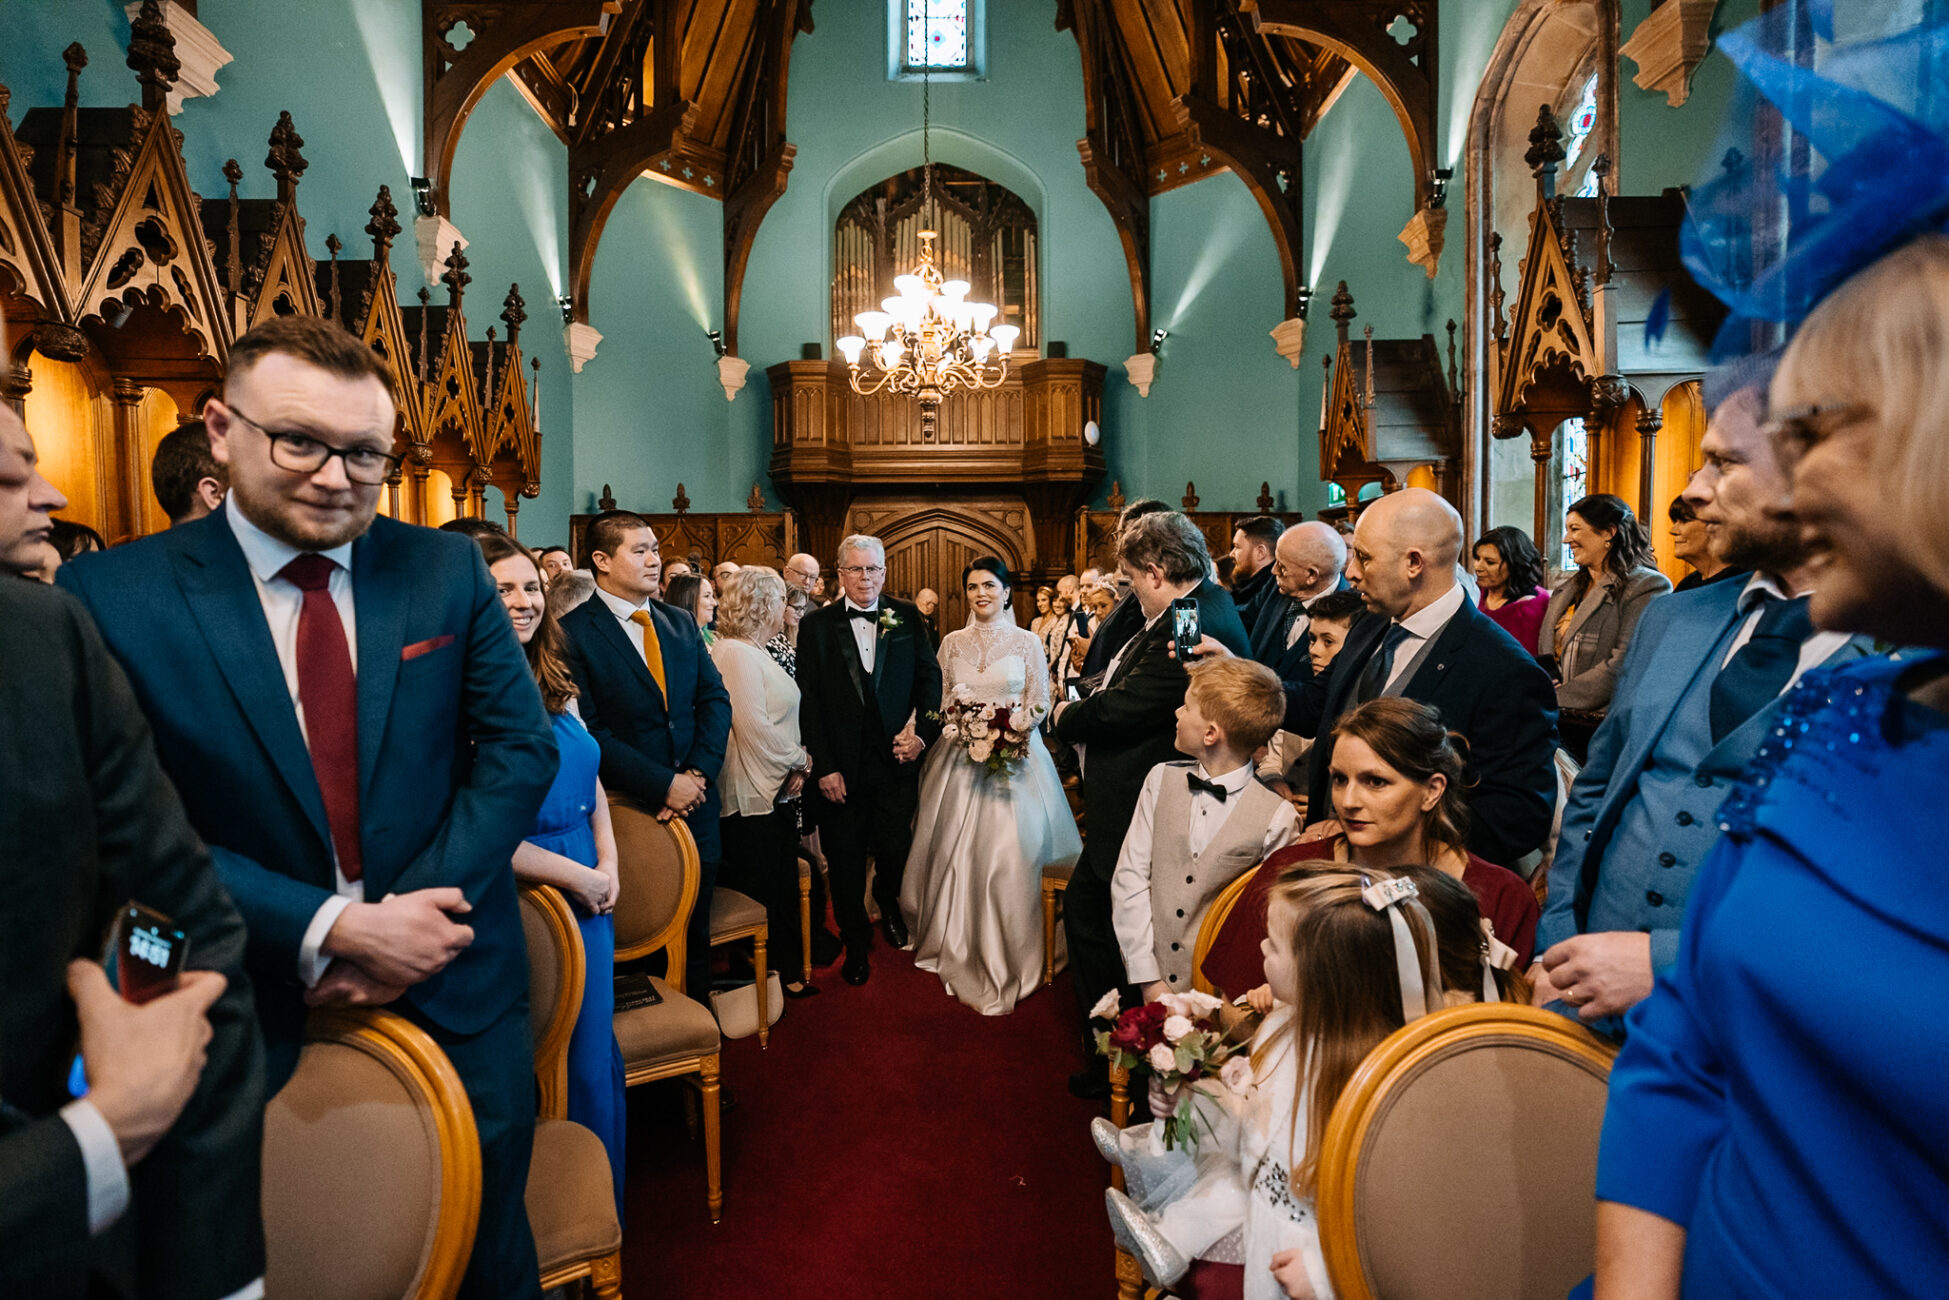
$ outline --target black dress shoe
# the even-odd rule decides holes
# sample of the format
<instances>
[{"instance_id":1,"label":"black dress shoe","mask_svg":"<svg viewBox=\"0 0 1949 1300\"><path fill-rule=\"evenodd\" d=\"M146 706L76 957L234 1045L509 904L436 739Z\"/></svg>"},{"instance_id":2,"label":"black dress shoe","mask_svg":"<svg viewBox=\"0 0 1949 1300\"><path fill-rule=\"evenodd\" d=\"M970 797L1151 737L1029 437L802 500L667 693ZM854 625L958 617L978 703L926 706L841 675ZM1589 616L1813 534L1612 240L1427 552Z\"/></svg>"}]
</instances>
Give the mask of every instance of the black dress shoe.
<instances>
[{"instance_id":1,"label":"black dress shoe","mask_svg":"<svg viewBox=\"0 0 1949 1300\"><path fill-rule=\"evenodd\" d=\"M849 948L841 972L843 978L849 985L860 986L867 982L871 972L870 967L869 951L864 945L854 948Z\"/></svg>"},{"instance_id":2,"label":"black dress shoe","mask_svg":"<svg viewBox=\"0 0 1949 1300\"><path fill-rule=\"evenodd\" d=\"M882 929L889 944L896 949L905 949L910 944L910 935L904 922L897 910L883 911Z\"/></svg>"},{"instance_id":3,"label":"black dress shoe","mask_svg":"<svg viewBox=\"0 0 1949 1300\"><path fill-rule=\"evenodd\" d=\"M829 966L839 960L844 951L844 945L838 937L822 927L818 927L813 930L811 950L813 965L819 967Z\"/></svg>"},{"instance_id":4,"label":"black dress shoe","mask_svg":"<svg viewBox=\"0 0 1949 1300\"><path fill-rule=\"evenodd\" d=\"M1089 1067L1072 1074L1068 1077L1068 1088L1072 1095L1082 1099L1099 1100L1106 1099L1110 1094L1110 1085L1106 1068Z\"/></svg>"}]
</instances>

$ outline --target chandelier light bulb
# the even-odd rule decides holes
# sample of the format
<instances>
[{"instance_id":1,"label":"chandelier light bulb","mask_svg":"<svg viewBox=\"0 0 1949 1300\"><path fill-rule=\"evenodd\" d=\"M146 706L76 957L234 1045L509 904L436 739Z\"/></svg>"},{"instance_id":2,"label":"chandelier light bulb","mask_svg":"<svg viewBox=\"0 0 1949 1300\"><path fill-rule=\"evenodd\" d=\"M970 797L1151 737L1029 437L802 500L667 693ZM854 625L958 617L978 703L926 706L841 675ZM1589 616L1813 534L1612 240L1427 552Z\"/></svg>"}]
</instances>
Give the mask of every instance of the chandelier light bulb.
<instances>
[{"instance_id":1,"label":"chandelier light bulb","mask_svg":"<svg viewBox=\"0 0 1949 1300\"><path fill-rule=\"evenodd\" d=\"M941 285L940 293L949 300L958 300L964 298L971 288L970 284L964 280L950 280Z\"/></svg>"},{"instance_id":2,"label":"chandelier light bulb","mask_svg":"<svg viewBox=\"0 0 1949 1300\"><path fill-rule=\"evenodd\" d=\"M985 334L997 313L997 308L991 304L979 303L973 305L973 325L977 334Z\"/></svg>"},{"instance_id":3,"label":"chandelier light bulb","mask_svg":"<svg viewBox=\"0 0 1949 1300\"><path fill-rule=\"evenodd\" d=\"M849 367L854 367L858 364L861 352L867 340L857 336L848 336L837 339L836 344L844 356Z\"/></svg>"},{"instance_id":4,"label":"chandelier light bulb","mask_svg":"<svg viewBox=\"0 0 1949 1300\"><path fill-rule=\"evenodd\" d=\"M1010 325L999 325L994 327L988 332L1004 356L1012 352L1014 348L1015 342L1020 333L1020 328Z\"/></svg>"},{"instance_id":5,"label":"chandelier light bulb","mask_svg":"<svg viewBox=\"0 0 1949 1300\"><path fill-rule=\"evenodd\" d=\"M887 329L892 322L892 318L887 312L862 312L855 316L855 322L860 328L866 340L877 342L883 339Z\"/></svg>"}]
</instances>

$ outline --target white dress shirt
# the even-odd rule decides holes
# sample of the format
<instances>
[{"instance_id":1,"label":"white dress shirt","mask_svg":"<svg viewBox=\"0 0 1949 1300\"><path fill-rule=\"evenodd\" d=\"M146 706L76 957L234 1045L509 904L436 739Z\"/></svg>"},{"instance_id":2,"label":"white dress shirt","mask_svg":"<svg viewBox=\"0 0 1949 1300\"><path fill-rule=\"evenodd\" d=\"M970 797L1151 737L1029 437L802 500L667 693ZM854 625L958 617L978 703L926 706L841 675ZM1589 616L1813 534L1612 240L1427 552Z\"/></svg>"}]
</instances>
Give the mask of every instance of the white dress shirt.
<instances>
[{"instance_id":1,"label":"white dress shirt","mask_svg":"<svg viewBox=\"0 0 1949 1300\"><path fill-rule=\"evenodd\" d=\"M1379 694L1385 694L1406 671L1425 642L1435 637L1460 609L1466 596L1464 588L1457 584L1428 605L1394 624L1406 630L1394 651L1387 678Z\"/></svg>"},{"instance_id":2,"label":"white dress shirt","mask_svg":"<svg viewBox=\"0 0 1949 1300\"><path fill-rule=\"evenodd\" d=\"M1121 847L1113 878L1112 921L1128 966L1151 955L1155 931L1151 908L1150 884L1155 811L1163 779L1183 776L1184 769L1159 763L1147 776ZM1225 788L1229 795L1223 801L1202 790L1191 793L1192 814L1184 830L1191 854L1202 855L1239 805L1238 797L1255 778L1253 765L1248 762L1220 776L1209 776L1201 762L1191 770L1197 777ZM1297 839L1298 817L1291 803L1282 800L1265 831L1260 860ZM1141 965L1130 975L1134 983L1146 983L1159 977L1153 968L1146 976Z\"/></svg>"},{"instance_id":3,"label":"white dress shirt","mask_svg":"<svg viewBox=\"0 0 1949 1300\"><path fill-rule=\"evenodd\" d=\"M598 584L593 593L618 621L627 639L648 667L648 659L641 626L633 621L633 615L647 608L649 601L632 603L607 591Z\"/></svg>"},{"instance_id":4,"label":"white dress shirt","mask_svg":"<svg viewBox=\"0 0 1949 1300\"><path fill-rule=\"evenodd\" d=\"M1305 634L1310 626L1310 610L1315 603L1333 593L1336 588L1330 587L1316 595L1302 600L1300 609L1287 633L1285 644L1287 649L1292 649Z\"/></svg>"},{"instance_id":5,"label":"white dress shirt","mask_svg":"<svg viewBox=\"0 0 1949 1300\"><path fill-rule=\"evenodd\" d=\"M1770 595L1781 599L1794 599L1774 579L1756 571L1743 588L1737 605L1743 615L1741 624L1721 664L1722 671L1751 639L1767 604L1766 596ZM1817 630L1801 644L1795 669L1782 690L1782 694L1791 689L1806 672L1823 662L1848 642L1849 633Z\"/></svg>"},{"instance_id":6,"label":"white dress shirt","mask_svg":"<svg viewBox=\"0 0 1949 1300\"><path fill-rule=\"evenodd\" d=\"M304 592L279 573L303 551L261 530L243 514L233 493L226 501L223 509L252 575L300 729L304 734L305 718L299 691L297 644ZM317 984L332 960L320 950L327 934L350 902L365 900L362 882L348 881L338 868L333 847L335 893L316 911L303 937L298 958L298 976L307 987ZM350 567L353 543L318 553L335 563L327 587L341 618L355 678L357 670L356 612Z\"/></svg>"},{"instance_id":7,"label":"white dress shirt","mask_svg":"<svg viewBox=\"0 0 1949 1300\"><path fill-rule=\"evenodd\" d=\"M869 677L875 669L877 647L879 602L869 606L857 605L848 596L841 601L848 614L847 620L864 669ZM877 616L871 620L854 619L850 613L855 610L873 613Z\"/></svg>"}]
</instances>

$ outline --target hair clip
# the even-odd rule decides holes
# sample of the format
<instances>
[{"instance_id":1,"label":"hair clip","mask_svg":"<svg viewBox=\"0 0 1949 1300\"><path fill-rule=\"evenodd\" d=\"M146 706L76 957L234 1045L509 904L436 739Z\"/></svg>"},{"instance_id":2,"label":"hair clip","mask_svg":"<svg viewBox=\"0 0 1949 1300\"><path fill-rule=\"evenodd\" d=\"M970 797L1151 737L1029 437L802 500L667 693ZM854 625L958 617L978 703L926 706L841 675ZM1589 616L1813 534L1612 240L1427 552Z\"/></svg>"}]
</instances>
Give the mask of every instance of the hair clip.
<instances>
[{"instance_id":1,"label":"hair clip","mask_svg":"<svg viewBox=\"0 0 1949 1300\"><path fill-rule=\"evenodd\" d=\"M1404 877L1394 877L1375 882L1363 875L1362 900L1375 911L1383 911L1406 899L1418 897L1418 890L1413 881Z\"/></svg>"}]
</instances>

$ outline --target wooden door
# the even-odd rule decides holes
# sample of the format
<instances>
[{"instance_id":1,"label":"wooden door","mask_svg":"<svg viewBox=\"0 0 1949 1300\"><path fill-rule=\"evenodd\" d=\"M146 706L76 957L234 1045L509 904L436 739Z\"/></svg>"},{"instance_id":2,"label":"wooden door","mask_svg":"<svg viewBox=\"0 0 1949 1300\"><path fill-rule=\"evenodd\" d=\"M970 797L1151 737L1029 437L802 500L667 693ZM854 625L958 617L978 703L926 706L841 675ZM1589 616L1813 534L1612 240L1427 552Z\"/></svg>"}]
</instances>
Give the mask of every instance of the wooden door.
<instances>
[{"instance_id":1,"label":"wooden door","mask_svg":"<svg viewBox=\"0 0 1949 1300\"><path fill-rule=\"evenodd\" d=\"M923 588L930 588L942 598L934 622L940 634L964 626L968 615L961 583L964 569L972 560L985 556L999 557L1015 575L1023 571L1031 545L1026 505L1021 500L1004 498L951 503L912 500L860 503L850 512L847 531L878 536L886 547L888 573L885 591L906 600ZM1016 578L1015 609L1018 623L1025 625L1033 610L1033 590Z\"/></svg>"}]
</instances>

